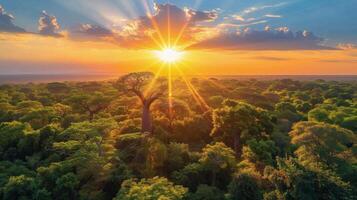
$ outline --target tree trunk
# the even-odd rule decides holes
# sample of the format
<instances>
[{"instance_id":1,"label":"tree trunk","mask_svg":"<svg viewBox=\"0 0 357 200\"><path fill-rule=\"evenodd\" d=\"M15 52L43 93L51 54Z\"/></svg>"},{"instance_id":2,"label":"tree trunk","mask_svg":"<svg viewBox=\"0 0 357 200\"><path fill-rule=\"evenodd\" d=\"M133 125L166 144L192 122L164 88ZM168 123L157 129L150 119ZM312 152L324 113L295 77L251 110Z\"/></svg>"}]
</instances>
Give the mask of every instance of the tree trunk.
<instances>
[{"instance_id":1,"label":"tree trunk","mask_svg":"<svg viewBox=\"0 0 357 200\"><path fill-rule=\"evenodd\" d=\"M242 153L241 150L240 138L240 134L236 134L235 136L234 134L234 150L236 154L237 158L240 158Z\"/></svg>"},{"instance_id":2,"label":"tree trunk","mask_svg":"<svg viewBox=\"0 0 357 200\"><path fill-rule=\"evenodd\" d=\"M211 185L214 186L216 185L216 179L217 175L215 171L212 171L212 178Z\"/></svg>"},{"instance_id":3,"label":"tree trunk","mask_svg":"<svg viewBox=\"0 0 357 200\"><path fill-rule=\"evenodd\" d=\"M147 132L151 133L152 131L152 124L151 119L150 106L151 104L145 102L143 106L142 115L142 133L146 133Z\"/></svg>"},{"instance_id":4,"label":"tree trunk","mask_svg":"<svg viewBox=\"0 0 357 200\"><path fill-rule=\"evenodd\" d=\"M94 113L91 111L89 111L89 121L92 122L94 118Z\"/></svg>"}]
</instances>

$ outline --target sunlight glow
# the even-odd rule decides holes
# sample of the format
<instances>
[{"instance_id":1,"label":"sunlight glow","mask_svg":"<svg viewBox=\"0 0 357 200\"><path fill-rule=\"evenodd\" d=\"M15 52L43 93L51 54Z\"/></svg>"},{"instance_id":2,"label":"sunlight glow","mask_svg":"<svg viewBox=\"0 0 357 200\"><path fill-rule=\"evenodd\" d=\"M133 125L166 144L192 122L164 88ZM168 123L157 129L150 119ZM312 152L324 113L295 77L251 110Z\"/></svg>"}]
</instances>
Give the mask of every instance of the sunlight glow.
<instances>
[{"instance_id":1,"label":"sunlight glow","mask_svg":"<svg viewBox=\"0 0 357 200\"><path fill-rule=\"evenodd\" d=\"M182 58L183 52L178 51L174 49L168 48L161 51L156 51L156 54L160 60L166 63L172 63L176 62Z\"/></svg>"}]
</instances>

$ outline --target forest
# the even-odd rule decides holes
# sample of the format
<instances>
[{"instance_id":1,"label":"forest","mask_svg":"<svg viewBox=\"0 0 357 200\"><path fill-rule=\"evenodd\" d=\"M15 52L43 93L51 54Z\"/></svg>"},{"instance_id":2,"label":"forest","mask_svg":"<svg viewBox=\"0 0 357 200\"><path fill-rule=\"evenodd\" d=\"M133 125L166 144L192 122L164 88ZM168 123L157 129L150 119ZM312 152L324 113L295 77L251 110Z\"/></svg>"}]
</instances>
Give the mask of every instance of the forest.
<instances>
[{"instance_id":1,"label":"forest","mask_svg":"<svg viewBox=\"0 0 357 200\"><path fill-rule=\"evenodd\" d=\"M9 200L77 200L261 200L357 200L357 81L348 82L319 80L303 81L289 79L275 80L244 80L221 78L192 77L187 79L175 77L171 81L164 77L157 77L149 72L137 72L124 75L115 80L102 81L7 84L0 85L0 199ZM172 90L168 92L168 84Z\"/></svg>"}]
</instances>

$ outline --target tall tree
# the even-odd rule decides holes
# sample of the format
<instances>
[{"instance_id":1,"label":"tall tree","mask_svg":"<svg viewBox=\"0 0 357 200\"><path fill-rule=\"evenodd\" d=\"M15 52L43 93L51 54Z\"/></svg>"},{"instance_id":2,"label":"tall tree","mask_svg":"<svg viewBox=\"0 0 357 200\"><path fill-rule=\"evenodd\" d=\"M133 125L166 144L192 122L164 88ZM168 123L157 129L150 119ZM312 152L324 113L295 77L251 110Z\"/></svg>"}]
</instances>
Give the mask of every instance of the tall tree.
<instances>
[{"instance_id":1,"label":"tall tree","mask_svg":"<svg viewBox=\"0 0 357 200\"><path fill-rule=\"evenodd\" d=\"M147 92L143 91L145 86L150 82L154 77L153 73L149 72L137 72L135 73L131 73L121 77L119 79L113 86L120 91L126 93L130 92L135 94L139 98L142 105L142 133L152 132L152 122L151 113L150 109L152 104L162 96L163 92L159 89L159 91L151 92Z\"/></svg>"}]
</instances>

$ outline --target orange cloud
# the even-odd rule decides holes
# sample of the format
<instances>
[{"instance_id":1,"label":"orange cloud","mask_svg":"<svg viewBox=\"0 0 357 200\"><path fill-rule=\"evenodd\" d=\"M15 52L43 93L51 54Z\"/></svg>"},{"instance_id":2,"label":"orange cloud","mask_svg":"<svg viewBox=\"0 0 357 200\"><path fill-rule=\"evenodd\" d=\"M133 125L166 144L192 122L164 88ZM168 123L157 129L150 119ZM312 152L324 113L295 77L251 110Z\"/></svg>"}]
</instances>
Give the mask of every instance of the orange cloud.
<instances>
[{"instance_id":1,"label":"orange cloud","mask_svg":"<svg viewBox=\"0 0 357 200\"><path fill-rule=\"evenodd\" d=\"M211 22L217 19L218 15L218 11L214 10L210 11L199 11L188 8L182 9L174 5L168 4L155 4L155 12L153 15L143 16L136 19L130 20L124 25L111 30L97 25L83 24L73 30L70 31L71 35L76 37L74 38L98 39L98 38L116 43L121 47L130 48L139 48L143 49L150 48L160 48L160 47L172 45L180 43L184 43L187 41L196 41L196 36L198 37L202 36L202 32L206 31L207 27L198 25L201 23Z\"/></svg>"}]
</instances>

